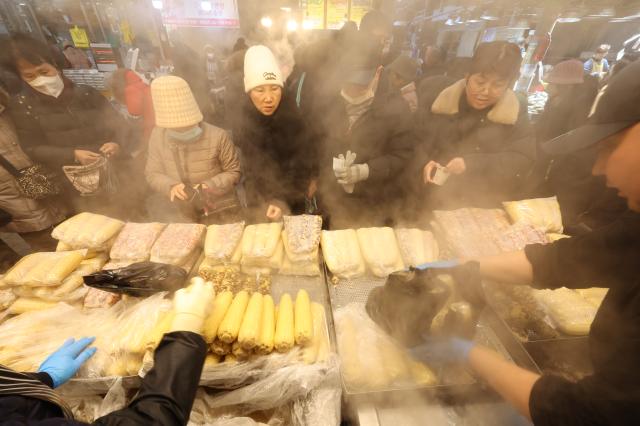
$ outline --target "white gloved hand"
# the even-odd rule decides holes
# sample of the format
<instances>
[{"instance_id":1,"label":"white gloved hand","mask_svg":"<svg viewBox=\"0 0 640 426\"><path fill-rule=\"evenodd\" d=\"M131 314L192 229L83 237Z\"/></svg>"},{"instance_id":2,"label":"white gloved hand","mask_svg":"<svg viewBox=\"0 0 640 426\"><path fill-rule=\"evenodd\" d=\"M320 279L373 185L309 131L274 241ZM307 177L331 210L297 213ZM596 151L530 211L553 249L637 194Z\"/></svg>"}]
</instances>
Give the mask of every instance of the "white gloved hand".
<instances>
[{"instance_id":1,"label":"white gloved hand","mask_svg":"<svg viewBox=\"0 0 640 426\"><path fill-rule=\"evenodd\" d=\"M338 183L342 185L354 185L359 182L367 180L369 176L369 169L368 164L356 164L349 167L336 173L336 177L338 178Z\"/></svg>"},{"instance_id":2,"label":"white gloved hand","mask_svg":"<svg viewBox=\"0 0 640 426\"><path fill-rule=\"evenodd\" d=\"M198 277L192 279L189 287L178 290L174 295L173 304L175 315L171 327L171 331L190 331L196 333L202 333L203 324L211 309L214 297L214 291L212 283L203 281L205 280Z\"/></svg>"}]
</instances>

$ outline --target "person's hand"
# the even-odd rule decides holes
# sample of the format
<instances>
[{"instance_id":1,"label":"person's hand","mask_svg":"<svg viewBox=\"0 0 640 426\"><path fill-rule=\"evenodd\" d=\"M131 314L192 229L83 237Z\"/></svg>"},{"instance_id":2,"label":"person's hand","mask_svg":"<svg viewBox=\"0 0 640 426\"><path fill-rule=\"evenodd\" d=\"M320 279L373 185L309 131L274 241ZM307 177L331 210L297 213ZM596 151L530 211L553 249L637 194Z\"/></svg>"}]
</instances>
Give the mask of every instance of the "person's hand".
<instances>
[{"instance_id":1,"label":"person's hand","mask_svg":"<svg viewBox=\"0 0 640 426\"><path fill-rule=\"evenodd\" d=\"M369 176L369 169L368 164L356 164L348 167L344 169L337 170L335 173L338 183L342 185L353 185L359 182L367 180Z\"/></svg>"},{"instance_id":2,"label":"person's hand","mask_svg":"<svg viewBox=\"0 0 640 426\"><path fill-rule=\"evenodd\" d=\"M425 185L429 183L433 183L433 180L434 170L439 167L442 167L439 163L432 160L433 161L430 161L424 166L423 171L423 182Z\"/></svg>"},{"instance_id":3,"label":"person's hand","mask_svg":"<svg viewBox=\"0 0 640 426\"><path fill-rule=\"evenodd\" d=\"M463 174L466 170L466 165L464 159L460 157L455 157L457 158L454 158L447 164L446 168L448 172L455 175L459 175Z\"/></svg>"},{"instance_id":4,"label":"person's hand","mask_svg":"<svg viewBox=\"0 0 640 426\"><path fill-rule=\"evenodd\" d=\"M270 220L273 221L277 221L281 219L283 214L282 209L276 205L270 204L267 209L266 213L266 217Z\"/></svg>"},{"instance_id":5,"label":"person's hand","mask_svg":"<svg viewBox=\"0 0 640 426\"><path fill-rule=\"evenodd\" d=\"M187 200L188 196L185 190L185 185L184 183L180 183L175 185L170 189L170 201L173 202L176 198L183 201Z\"/></svg>"},{"instance_id":6,"label":"person's hand","mask_svg":"<svg viewBox=\"0 0 640 426\"><path fill-rule=\"evenodd\" d=\"M192 279L190 286L176 291L173 301L173 306L175 314L171 328L172 331L189 331L200 334L205 320L208 315L213 304L214 292L213 286L211 282L206 282L201 278L197 277Z\"/></svg>"},{"instance_id":7,"label":"person's hand","mask_svg":"<svg viewBox=\"0 0 640 426\"><path fill-rule=\"evenodd\" d=\"M110 142L103 144L99 151L106 157L109 158L119 155L121 149L119 144L113 142Z\"/></svg>"},{"instance_id":8,"label":"person's hand","mask_svg":"<svg viewBox=\"0 0 640 426\"><path fill-rule=\"evenodd\" d=\"M474 342L456 337L446 338L437 338L431 337L426 339L423 343L410 349L410 353L416 359L442 363L468 363L469 355L474 346Z\"/></svg>"},{"instance_id":9,"label":"person's hand","mask_svg":"<svg viewBox=\"0 0 640 426\"><path fill-rule=\"evenodd\" d=\"M89 347L94 341L96 337L85 337L76 341L72 338L68 339L57 351L53 353L43 362L37 371L47 373L51 378L55 389L70 380L80 368L90 357L94 355L97 349L94 347Z\"/></svg>"},{"instance_id":10,"label":"person's hand","mask_svg":"<svg viewBox=\"0 0 640 426\"><path fill-rule=\"evenodd\" d=\"M100 154L95 153L91 151L85 150L74 150L74 155L75 161L83 165L88 165L93 163L100 159Z\"/></svg>"}]
</instances>

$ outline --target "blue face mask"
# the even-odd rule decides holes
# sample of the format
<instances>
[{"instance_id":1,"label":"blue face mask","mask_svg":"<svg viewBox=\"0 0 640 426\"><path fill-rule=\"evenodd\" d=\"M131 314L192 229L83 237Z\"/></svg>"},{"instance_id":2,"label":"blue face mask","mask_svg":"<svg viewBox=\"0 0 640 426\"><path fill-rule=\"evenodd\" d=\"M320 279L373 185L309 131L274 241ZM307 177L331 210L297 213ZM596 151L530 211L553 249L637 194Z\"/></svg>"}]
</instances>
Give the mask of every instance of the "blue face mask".
<instances>
[{"instance_id":1,"label":"blue face mask","mask_svg":"<svg viewBox=\"0 0 640 426\"><path fill-rule=\"evenodd\" d=\"M181 132L171 129L167 130L169 137L176 141L186 143L194 142L198 140L204 131L198 125L188 130Z\"/></svg>"}]
</instances>

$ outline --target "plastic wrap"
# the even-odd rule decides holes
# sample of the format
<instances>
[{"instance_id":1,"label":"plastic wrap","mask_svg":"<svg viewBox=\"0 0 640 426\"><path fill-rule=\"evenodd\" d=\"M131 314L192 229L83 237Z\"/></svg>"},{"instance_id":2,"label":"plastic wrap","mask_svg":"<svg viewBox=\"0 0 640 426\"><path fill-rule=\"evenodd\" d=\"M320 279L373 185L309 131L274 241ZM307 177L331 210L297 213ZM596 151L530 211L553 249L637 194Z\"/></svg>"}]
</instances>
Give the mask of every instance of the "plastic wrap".
<instances>
[{"instance_id":1,"label":"plastic wrap","mask_svg":"<svg viewBox=\"0 0 640 426\"><path fill-rule=\"evenodd\" d=\"M546 233L563 233L563 227L560 206L555 196L548 198L529 199L527 200L503 202L503 206L513 223L520 223L529 225Z\"/></svg>"},{"instance_id":2,"label":"plastic wrap","mask_svg":"<svg viewBox=\"0 0 640 426\"><path fill-rule=\"evenodd\" d=\"M431 232L418 229L397 228L395 232L400 252L405 266L417 266L421 264L436 261L439 257L439 250L437 242Z\"/></svg>"},{"instance_id":3,"label":"plastic wrap","mask_svg":"<svg viewBox=\"0 0 640 426\"><path fill-rule=\"evenodd\" d=\"M608 288L604 288L592 287L594 288L579 289L574 290L584 299L589 303L598 308L599 308L602 303L608 292Z\"/></svg>"},{"instance_id":4,"label":"plastic wrap","mask_svg":"<svg viewBox=\"0 0 640 426\"><path fill-rule=\"evenodd\" d=\"M12 290L8 289L3 289L5 290L0 290L0 311L7 309L16 299L16 296Z\"/></svg>"},{"instance_id":5,"label":"plastic wrap","mask_svg":"<svg viewBox=\"0 0 640 426\"><path fill-rule=\"evenodd\" d=\"M183 287L186 281L187 275L185 271L179 267L172 265L149 262L139 262L121 269L105 270L88 275L83 278L85 284L98 289L135 296L144 296L163 291L175 291Z\"/></svg>"},{"instance_id":6,"label":"plastic wrap","mask_svg":"<svg viewBox=\"0 0 640 426\"><path fill-rule=\"evenodd\" d=\"M554 324L565 334L578 336L587 335L597 312L597 308L592 304L583 299L579 294L572 290L563 287L555 290L538 290L534 291L535 297L552 319Z\"/></svg>"},{"instance_id":7,"label":"plastic wrap","mask_svg":"<svg viewBox=\"0 0 640 426\"><path fill-rule=\"evenodd\" d=\"M224 263L231 263L235 264L239 263L241 256L241 244L244 228L244 222L221 225L210 225L207 229L207 233L205 241L205 256L213 262Z\"/></svg>"},{"instance_id":8,"label":"plastic wrap","mask_svg":"<svg viewBox=\"0 0 640 426\"><path fill-rule=\"evenodd\" d=\"M101 308L107 308L112 306L117 303L121 299L121 295L101 290L94 288L89 288L87 292L83 301L83 306L88 309Z\"/></svg>"},{"instance_id":9,"label":"plastic wrap","mask_svg":"<svg viewBox=\"0 0 640 426\"><path fill-rule=\"evenodd\" d=\"M379 228L361 228L357 230L357 234L361 252L366 262L368 267L375 276L382 277L386 277L391 273L403 270L405 267L402 260L393 229L388 227L383 227Z\"/></svg>"},{"instance_id":10,"label":"plastic wrap","mask_svg":"<svg viewBox=\"0 0 640 426\"><path fill-rule=\"evenodd\" d=\"M8 285L17 286L21 285L34 286L54 286L59 285L81 264L86 254L86 250L76 250L78 251L60 252L47 252L35 253L24 257L6 274L5 281Z\"/></svg>"},{"instance_id":11,"label":"plastic wrap","mask_svg":"<svg viewBox=\"0 0 640 426\"><path fill-rule=\"evenodd\" d=\"M253 269L257 273L261 273L267 269L273 272L279 271L283 263L285 254L284 251L284 245L281 239L278 237L275 249L272 252L271 257L242 257L241 264L244 272L250 274ZM268 238L272 238L270 235Z\"/></svg>"},{"instance_id":12,"label":"plastic wrap","mask_svg":"<svg viewBox=\"0 0 640 426\"><path fill-rule=\"evenodd\" d=\"M148 260L150 256L151 249L153 245L166 225L159 223L127 223L122 230L116 239L110 251L110 257L112 260L138 262Z\"/></svg>"},{"instance_id":13,"label":"plastic wrap","mask_svg":"<svg viewBox=\"0 0 640 426\"><path fill-rule=\"evenodd\" d=\"M103 251L108 250L113 243L114 239L123 227L124 222L101 215L84 212L65 220L52 231L52 237L75 249L88 248Z\"/></svg>"},{"instance_id":14,"label":"plastic wrap","mask_svg":"<svg viewBox=\"0 0 640 426\"><path fill-rule=\"evenodd\" d=\"M570 238L570 236L564 234L556 233L547 233L546 236L548 240L550 243L566 238Z\"/></svg>"},{"instance_id":15,"label":"plastic wrap","mask_svg":"<svg viewBox=\"0 0 640 426\"><path fill-rule=\"evenodd\" d=\"M169 224L161 234L152 247L150 260L153 262L164 263L175 265L181 265L185 263L191 255L201 247L203 240L206 227L200 224Z\"/></svg>"},{"instance_id":16,"label":"plastic wrap","mask_svg":"<svg viewBox=\"0 0 640 426\"><path fill-rule=\"evenodd\" d=\"M362 392L427 384L434 385L438 382L435 375L425 364L423 371L427 371L425 375L414 377L413 360L385 333L369 318L362 304L353 303L337 310L334 314L339 354L342 364L342 376L347 389L352 392Z\"/></svg>"},{"instance_id":17,"label":"plastic wrap","mask_svg":"<svg viewBox=\"0 0 640 426\"><path fill-rule=\"evenodd\" d=\"M244 231L242 242L242 265L262 267L260 264L273 257L277 250L281 241L282 223L278 222L266 223L247 226Z\"/></svg>"},{"instance_id":18,"label":"plastic wrap","mask_svg":"<svg viewBox=\"0 0 640 426\"><path fill-rule=\"evenodd\" d=\"M301 215L297 216L284 216L284 228L287 238L286 248L290 258L296 262L302 259L297 259L296 255L303 255L312 252L317 249L319 244L322 225L322 220L321 216L311 215Z\"/></svg>"},{"instance_id":19,"label":"plastic wrap","mask_svg":"<svg viewBox=\"0 0 640 426\"><path fill-rule=\"evenodd\" d=\"M321 236L321 244L323 256L326 263L331 272L340 278L354 278L364 275L365 271L365 265L361 254L356 231L351 229L346 230L328 231L322 231Z\"/></svg>"}]
</instances>

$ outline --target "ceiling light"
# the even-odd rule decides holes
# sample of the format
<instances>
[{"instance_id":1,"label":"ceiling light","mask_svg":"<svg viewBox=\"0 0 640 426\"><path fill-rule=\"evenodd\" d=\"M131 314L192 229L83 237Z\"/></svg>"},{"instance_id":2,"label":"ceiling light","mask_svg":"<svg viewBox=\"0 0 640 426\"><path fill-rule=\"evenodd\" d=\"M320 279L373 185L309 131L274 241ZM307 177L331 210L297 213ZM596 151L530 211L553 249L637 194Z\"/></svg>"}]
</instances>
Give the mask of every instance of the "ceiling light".
<instances>
[{"instance_id":1,"label":"ceiling light","mask_svg":"<svg viewBox=\"0 0 640 426\"><path fill-rule=\"evenodd\" d=\"M313 29L313 22L309 20L303 20L302 27L305 30L309 30Z\"/></svg>"},{"instance_id":2,"label":"ceiling light","mask_svg":"<svg viewBox=\"0 0 640 426\"><path fill-rule=\"evenodd\" d=\"M281 7L280 10L281 10L288 13L291 12L292 8L291 10L291 7Z\"/></svg>"},{"instance_id":3,"label":"ceiling light","mask_svg":"<svg viewBox=\"0 0 640 426\"><path fill-rule=\"evenodd\" d=\"M163 8L163 1L159 0L152 0L152 4L154 8L158 10L162 10Z\"/></svg>"},{"instance_id":4,"label":"ceiling light","mask_svg":"<svg viewBox=\"0 0 640 426\"><path fill-rule=\"evenodd\" d=\"M297 21L293 20L289 20L287 23L287 29L289 32L293 32L297 30L298 29L298 25Z\"/></svg>"},{"instance_id":5,"label":"ceiling light","mask_svg":"<svg viewBox=\"0 0 640 426\"><path fill-rule=\"evenodd\" d=\"M271 18L266 16L262 18L261 18L260 22L263 27L270 28L273 26L273 22Z\"/></svg>"},{"instance_id":6,"label":"ceiling light","mask_svg":"<svg viewBox=\"0 0 640 426\"><path fill-rule=\"evenodd\" d=\"M212 5L210 1L201 1L201 8L203 11L210 12L212 9Z\"/></svg>"}]
</instances>

